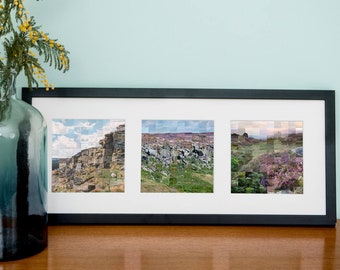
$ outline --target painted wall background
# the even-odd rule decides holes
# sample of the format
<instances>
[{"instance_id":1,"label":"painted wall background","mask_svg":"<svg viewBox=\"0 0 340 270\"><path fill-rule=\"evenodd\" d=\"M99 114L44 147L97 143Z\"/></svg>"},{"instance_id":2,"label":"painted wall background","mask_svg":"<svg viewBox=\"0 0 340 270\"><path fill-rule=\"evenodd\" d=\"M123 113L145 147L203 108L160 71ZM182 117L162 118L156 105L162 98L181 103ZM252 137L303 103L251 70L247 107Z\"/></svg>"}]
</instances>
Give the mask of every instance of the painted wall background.
<instances>
[{"instance_id":1,"label":"painted wall background","mask_svg":"<svg viewBox=\"0 0 340 270\"><path fill-rule=\"evenodd\" d=\"M26 0L25 4L30 13L51 37L58 37L59 41L71 52L71 69L66 75L46 68L49 80L59 87L169 87L214 88L291 89L309 89L336 90L336 106L340 106L340 0L281 0L276 1L264 0L99 0L42 0L38 1ZM340 181L337 177L337 217L340 218ZM18 81L18 87L27 86L21 77ZM337 141L340 137L339 116L337 122ZM339 158L340 150L338 145L336 154Z\"/></svg>"}]
</instances>

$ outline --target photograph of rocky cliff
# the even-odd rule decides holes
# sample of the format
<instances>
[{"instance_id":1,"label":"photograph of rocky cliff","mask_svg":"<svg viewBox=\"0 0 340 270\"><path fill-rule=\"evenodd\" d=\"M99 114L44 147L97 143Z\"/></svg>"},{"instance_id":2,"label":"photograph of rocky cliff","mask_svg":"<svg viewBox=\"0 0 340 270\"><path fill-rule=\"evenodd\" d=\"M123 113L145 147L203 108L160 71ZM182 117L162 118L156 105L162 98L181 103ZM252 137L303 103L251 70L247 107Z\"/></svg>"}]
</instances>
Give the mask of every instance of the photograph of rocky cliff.
<instances>
[{"instance_id":1,"label":"photograph of rocky cliff","mask_svg":"<svg viewBox=\"0 0 340 270\"><path fill-rule=\"evenodd\" d=\"M125 122L122 120L74 119L53 119L52 124L52 192L124 192L125 134Z\"/></svg>"},{"instance_id":2,"label":"photograph of rocky cliff","mask_svg":"<svg viewBox=\"0 0 340 270\"><path fill-rule=\"evenodd\" d=\"M303 194L303 121L231 121L231 193L254 193L287 194Z\"/></svg>"},{"instance_id":3,"label":"photograph of rocky cliff","mask_svg":"<svg viewBox=\"0 0 340 270\"><path fill-rule=\"evenodd\" d=\"M214 122L205 120L142 120L142 127L141 171L141 192L205 193L213 193L214 146Z\"/></svg>"}]
</instances>

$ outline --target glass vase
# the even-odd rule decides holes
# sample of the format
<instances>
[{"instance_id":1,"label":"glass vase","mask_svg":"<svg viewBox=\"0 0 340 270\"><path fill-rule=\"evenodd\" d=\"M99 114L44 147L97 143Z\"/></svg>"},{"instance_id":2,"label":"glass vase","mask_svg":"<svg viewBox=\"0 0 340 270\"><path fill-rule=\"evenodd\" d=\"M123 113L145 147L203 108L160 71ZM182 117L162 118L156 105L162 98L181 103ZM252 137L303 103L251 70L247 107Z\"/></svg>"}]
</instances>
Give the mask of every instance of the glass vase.
<instances>
[{"instance_id":1,"label":"glass vase","mask_svg":"<svg viewBox=\"0 0 340 270\"><path fill-rule=\"evenodd\" d=\"M19 259L31 256L43 250L47 245L47 213L46 209L47 177L46 134L46 124L41 114L35 108L16 97L15 80L15 74L13 74L8 89L1 89L0 96L0 261L6 261Z\"/></svg>"}]
</instances>

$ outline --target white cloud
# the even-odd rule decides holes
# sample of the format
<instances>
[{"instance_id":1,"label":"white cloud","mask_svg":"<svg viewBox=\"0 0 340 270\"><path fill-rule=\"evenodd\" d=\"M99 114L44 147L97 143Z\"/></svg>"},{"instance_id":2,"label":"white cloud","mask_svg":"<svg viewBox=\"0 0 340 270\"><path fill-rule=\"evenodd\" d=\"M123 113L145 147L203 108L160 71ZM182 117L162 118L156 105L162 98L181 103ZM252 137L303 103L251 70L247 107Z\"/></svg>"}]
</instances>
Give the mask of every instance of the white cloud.
<instances>
[{"instance_id":1,"label":"white cloud","mask_svg":"<svg viewBox=\"0 0 340 270\"><path fill-rule=\"evenodd\" d=\"M123 124L126 123L122 120L110 120L105 126L104 125L102 130L104 134L107 134L111 132L115 131L118 126Z\"/></svg>"},{"instance_id":2,"label":"white cloud","mask_svg":"<svg viewBox=\"0 0 340 270\"><path fill-rule=\"evenodd\" d=\"M75 126L75 128L78 127L83 128L88 130L93 128L94 127L96 123L85 122L81 122L80 121L79 126Z\"/></svg>"},{"instance_id":3,"label":"white cloud","mask_svg":"<svg viewBox=\"0 0 340 270\"><path fill-rule=\"evenodd\" d=\"M119 122L115 120L110 120L108 123L96 132L92 134L83 134L79 136L79 141L81 141L81 148L83 149L91 147L98 147L99 145L99 141L104 138L105 134L107 134L115 131L117 127L118 126L124 123L125 122L119 121Z\"/></svg>"},{"instance_id":4,"label":"white cloud","mask_svg":"<svg viewBox=\"0 0 340 270\"><path fill-rule=\"evenodd\" d=\"M95 127L96 123L87 121L82 122L82 121L77 122L77 125L73 125L67 126L60 122L53 121L53 125L52 129L55 136L54 137L52 145L52 156L56 158L57 157L70 157L75 154L84 149L95 147L99 147L99 141L104 138L105 134L112 132L114 132L119 125L124 124L124 121L110 120L103 126L94 133L87 134L86 130L91 130Z\"/></svg>"},{"instance_id":5,"label":"white cloud","mask_svg":"<svg viewBox=\"0 0 340 270\"><path fill-rule=\"evenodd\" d=\"M55 140L53 141L52 146L52 156L56 158L56 157L61 158L69 157L79 152L79 147L76 141L74 141L74 139L64 136L60 136Z\"/></svg>"},{"instance_id":6,"label":"white cloud","mask_svg":"<svg viewBox=\"0 0 340 270\"><path fill-rule=\"evenodd\" d=\"M52 129L54 134L63 135L68 133L69 130L70 129L61 122L52 121Z\"/></svg>"}]
</instances>

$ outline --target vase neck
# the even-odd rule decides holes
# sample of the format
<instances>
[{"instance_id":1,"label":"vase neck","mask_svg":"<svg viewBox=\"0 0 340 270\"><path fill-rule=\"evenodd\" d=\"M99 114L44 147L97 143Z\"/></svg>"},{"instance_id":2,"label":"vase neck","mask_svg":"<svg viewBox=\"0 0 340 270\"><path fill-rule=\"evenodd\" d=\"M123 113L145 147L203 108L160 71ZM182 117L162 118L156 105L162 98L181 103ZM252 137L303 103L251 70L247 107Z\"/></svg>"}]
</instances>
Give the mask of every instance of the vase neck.
<instances>
[{"instance_id":1,"label":"vase neck","mask_svg":"<svg viewBox=\"0 0 340 270\"><path fill-rule=\"evenodd\" d=\"M13 72L11 74L10 80L9 91L9 95L12 97L17 97L16 86L16 82L17 74Z\"/></svg>"},{"instance_id":2,"label":"vase neck","mask_svg":"<svg viewBox=\"0 0 340 270\"><path fill-rule=\"evenodd\" d=\"M4 74L0 74L0 78L3 78L4 80L0 88L0 100L2 100L2 101L10 98L11 97L16 97L16 78L17 76L15 72L10 72L8 76L1 76Z\"/></svg>"},{"instance_id":3,"label":"vase neck","mask_svg":"<svg viewBox=\"0 0 340 270\"><path fill-rule=\"evenodd\" d=\"M16 73L14 72L10 72L6 77L4 73L0 74L0 80L4 80L0 82L1 82L0 89L0 122L4 121L5 119L9 117L11 104L10 101L12 99L16 99L16 89L15 85L16 77Z\"/></svg>"}]
</instances>

